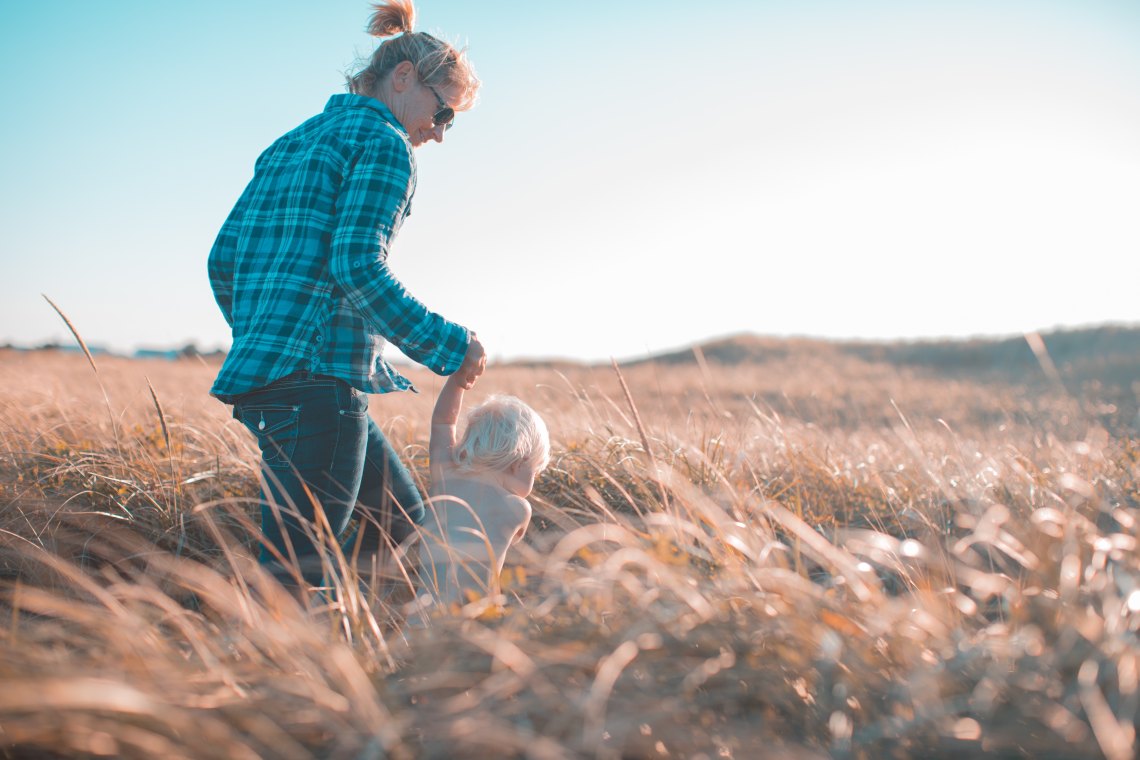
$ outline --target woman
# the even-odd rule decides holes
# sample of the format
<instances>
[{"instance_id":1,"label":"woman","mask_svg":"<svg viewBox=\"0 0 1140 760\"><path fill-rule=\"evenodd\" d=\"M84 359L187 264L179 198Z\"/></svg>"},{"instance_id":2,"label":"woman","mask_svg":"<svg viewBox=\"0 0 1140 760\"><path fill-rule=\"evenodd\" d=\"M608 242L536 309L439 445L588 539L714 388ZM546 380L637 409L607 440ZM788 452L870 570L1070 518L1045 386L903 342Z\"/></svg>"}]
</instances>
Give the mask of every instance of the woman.
<instances>
[{"instance_id":1,"label":"woman","mask_svg":"<svg viewBox=\"0 0 1140 760\"><path fill-rule=\"evenodd\" d=\"M257 159L254 176L222 227L209 257L209 276L215 297L232 330L233 344L211 390L257 438L262 454L262 560L285 584L318 583L322 576L320 541L342 537L356 507L365 528L356 540L364 551L376 551L386 538L400 543L423 518L425 509L410 474L368 413L368 395L412 388L381 356L387 341L441 376L459 372L468 388L483 371L486 354L473 332L429 310L406 291L387 266L388 249L409 211L417 179L412 149L431 141L442 142L457 112L471 108L480 83L464 53L430 35L413 32L414 8L411 0L390 0L375 7L368 32L384 38L366 67L348 80L349 94L333 95L324 111L278 139Z\"/></svg>"}]
</instances>

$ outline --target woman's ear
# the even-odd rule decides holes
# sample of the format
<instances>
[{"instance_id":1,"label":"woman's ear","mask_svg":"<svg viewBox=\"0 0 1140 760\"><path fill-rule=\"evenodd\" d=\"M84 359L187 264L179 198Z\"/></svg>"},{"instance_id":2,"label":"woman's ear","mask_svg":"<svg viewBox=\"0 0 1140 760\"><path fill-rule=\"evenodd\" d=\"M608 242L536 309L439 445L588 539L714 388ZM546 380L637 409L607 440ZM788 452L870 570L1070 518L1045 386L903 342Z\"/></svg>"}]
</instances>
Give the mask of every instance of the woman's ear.
<instances>
[{"instance_id":1,"label":"woman's ear","mask_svg":"<svg viewBox=\"0 0 1140 760\"><path fill-rule=\"evenodd\" d=\"M411 61L405 60L396 65L390 76L393 90L399 94L409 89L417 81L417 77L414 66Z\"/></svg>"}]
</instances>

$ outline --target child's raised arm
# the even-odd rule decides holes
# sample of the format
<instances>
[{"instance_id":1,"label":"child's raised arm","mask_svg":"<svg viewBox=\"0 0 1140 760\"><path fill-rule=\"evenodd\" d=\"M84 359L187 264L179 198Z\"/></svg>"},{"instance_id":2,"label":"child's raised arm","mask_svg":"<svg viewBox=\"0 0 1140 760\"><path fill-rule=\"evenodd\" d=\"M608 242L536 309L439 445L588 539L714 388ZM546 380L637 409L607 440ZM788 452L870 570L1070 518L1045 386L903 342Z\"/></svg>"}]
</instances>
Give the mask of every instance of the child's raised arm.
<instances>
[{"instance_id":1,"label":"child's raised arm","mask_svg":"<svg viewBox=\"0 0 1140 760\"><path fill-rule=\"evenodd\" d=\"M456 426L462 407L464 391L472 387L485 366L485 352L482 345L474 335L460 368L446 379L438 397L432 415L429 448L430 469L433 485L441 482L443 467L453 462L453 450L456 444Z\"/></svg>"},{"instance_id":2,"label":"child's raised arm","mask_svg":"<svg viewBox=\"0 0 1140 760\"><path fill-rule=\"evenodd\" d=\"M438 397L432 414L429 450L431 477L434 483L438 485L442 467L453 462L453 453L456 442L456 425L462 405L464 393L464 387L457 372L447 378Z\"/></svg>"}]
</instances>

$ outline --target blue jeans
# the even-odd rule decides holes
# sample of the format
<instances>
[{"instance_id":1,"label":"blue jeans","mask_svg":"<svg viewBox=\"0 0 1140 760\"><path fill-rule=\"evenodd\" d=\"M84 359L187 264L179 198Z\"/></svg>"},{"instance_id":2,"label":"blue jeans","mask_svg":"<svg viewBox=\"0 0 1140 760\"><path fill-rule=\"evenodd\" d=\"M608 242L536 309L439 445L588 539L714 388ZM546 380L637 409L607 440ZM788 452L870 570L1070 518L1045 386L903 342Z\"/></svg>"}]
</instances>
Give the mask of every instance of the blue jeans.
<instances>
[{"instance_id":1,"label":"blue jeans","mask_svg":"<svg viewBox=\"0 0 1140 760\"><path fill-rule=\"evenodd\" d=\"M388 545L385 533L395 544L404 540L425 517L424 505L410 473L368 413L368 396L338 378L296 372L257 390L233 398L233 416L244 424L257 439L262 454L261 527L267 542L290 564L294 554L305 582L319 584L323 575L322 552L313 537L329 531L315 528L316 504L321 508L335 539L342 542L355 509L360 525L345 552L373 553ZM292 572L279 564L273 552L263 546L259 558L284 584L293 585Z\"/></svg>"}]
</instances>

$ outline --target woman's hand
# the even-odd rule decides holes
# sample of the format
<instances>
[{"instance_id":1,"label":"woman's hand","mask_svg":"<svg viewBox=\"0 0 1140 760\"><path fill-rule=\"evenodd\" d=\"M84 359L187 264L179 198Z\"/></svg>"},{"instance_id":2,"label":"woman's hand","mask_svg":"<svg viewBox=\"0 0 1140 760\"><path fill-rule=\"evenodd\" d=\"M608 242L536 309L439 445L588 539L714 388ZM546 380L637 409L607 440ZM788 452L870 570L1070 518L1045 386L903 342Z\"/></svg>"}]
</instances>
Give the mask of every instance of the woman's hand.
<instances>
[{"instance_id":1,"label":"woman's hand","mask_svg":"<svg viewBox=\"0 0 1140 760\"><path fill-rule=\"evenodd\" d=\"M486 362L486 354L483 346L474 333L472 333L470 343L461 365L456 374L464 389L471 389L480 375L484 373Z\"/></svg>"}]
</instances>

